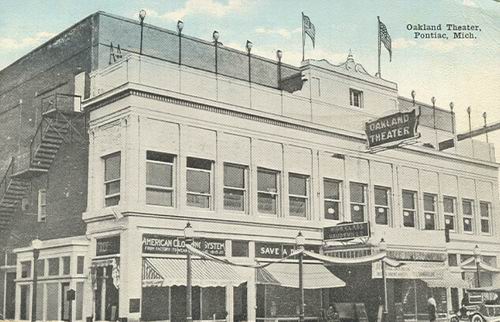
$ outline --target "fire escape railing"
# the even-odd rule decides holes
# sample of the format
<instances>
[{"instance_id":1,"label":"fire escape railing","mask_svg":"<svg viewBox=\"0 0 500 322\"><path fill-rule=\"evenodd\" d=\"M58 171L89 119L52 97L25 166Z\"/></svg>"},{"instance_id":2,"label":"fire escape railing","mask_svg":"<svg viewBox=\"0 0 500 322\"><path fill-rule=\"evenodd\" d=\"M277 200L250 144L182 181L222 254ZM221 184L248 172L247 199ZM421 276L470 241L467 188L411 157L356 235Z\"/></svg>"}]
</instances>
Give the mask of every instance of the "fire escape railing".
<instances>
[{"instance_id":1,"label":"fire escape railing","mask_svg":"<svg viewBox=\"0 0 500 322\"><path fill-rule=\"evenodd\" d=\"M1 181L0 182L0 200L2 200L7 192L8 187L10 182L10 178L14 172L14 165L15 159L16 158L12 157L10 162Z\"/></svg>"}]
</instances>

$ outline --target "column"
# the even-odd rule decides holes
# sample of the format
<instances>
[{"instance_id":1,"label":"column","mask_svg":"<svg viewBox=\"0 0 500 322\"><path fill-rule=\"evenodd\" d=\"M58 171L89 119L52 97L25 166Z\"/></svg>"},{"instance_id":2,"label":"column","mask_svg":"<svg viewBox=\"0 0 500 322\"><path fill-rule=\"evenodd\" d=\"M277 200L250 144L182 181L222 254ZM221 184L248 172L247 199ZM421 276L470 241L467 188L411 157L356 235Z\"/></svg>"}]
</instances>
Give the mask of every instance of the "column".
<instances>
[{"instance_id":1,"label":"column","mask_svg":"<svg viewBox=\"0 0 500 322\"><path fill-rule=\"evenodd\" d=\"M233 322L234 314L234 302L233 304L234 298L234 290L233 285L229 285L225 287L226 303L226 311L228 314L226 318L226 322Z\"/></svg>"},{"instance_id":2,"label":"column","mask_svg":"<svg viewBox=\"0 0 500 322\"><path fill-rule=\"evenodd\" d=\"M255 274L249 274L247 281L247 321L256 321L256 308L257 304L256 299L256 287ZM250 258L254 259L255 251L255 242L249 242L249 252Z\"/></svg>"}]
</instances>

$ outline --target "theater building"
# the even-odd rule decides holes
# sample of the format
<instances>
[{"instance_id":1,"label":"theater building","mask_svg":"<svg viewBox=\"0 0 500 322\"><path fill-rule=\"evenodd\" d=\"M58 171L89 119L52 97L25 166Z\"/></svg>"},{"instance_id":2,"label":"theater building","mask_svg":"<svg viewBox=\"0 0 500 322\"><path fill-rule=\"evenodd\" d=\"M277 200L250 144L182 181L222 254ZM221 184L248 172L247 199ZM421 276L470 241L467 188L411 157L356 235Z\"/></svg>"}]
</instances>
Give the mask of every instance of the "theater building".
<instances>
[{"instance_id":1,"label":"theater building","mask_svg":"<svg viewBox=\"0 0 500 322\"><path fill-rule=\"evenodd\" d=\"M500 285L497 266L499 254L498 169L492 144L473 140L457 141L454 113L400 96L396 83L371 75L350 53L341 65L322 60L306 60L296 67L229 48L217 41L205 41L145 24L143 52L139 54L139 22L97 12L93 40L96 67L88 73L87 96L80 105L88 120L88 159L86 207L82 214L87 233L79 238L43 240L40 255L40 308L41 320L56 316L50 309L51 294L74 288L78 295L71 305L74 319L114 320L121 318L138 321L183 321L186 316L186 250L184 246L184 229L189 221L195 232L194 246L207 253L241 264L280 262L259 270L193 259L193 316L194 320L259 321L298 316L298 262L294 259L280 260L292 252L299 230L306 237L306 248L329 256L345 258L361 258L378 252L381 239L386 241L388 256L406 265L386 269L390 322L400 317L407 321L425 320L427 294L433 293L441 316L458 307L463 287ZM364 303L369 320L375 320L384 295L380 263L329 267L305 258L306 317L318 318L329 305L341 303ZM419 115L419 138L401 147L369 153L364 124L388 115L416 110ZM30 301L31 246L17 248L16 274L16 319L30 319L21 309ZM368 235L348 241L325 238L324 229L347 222L368 223ZM58 314L64 317L67 307L63 298ZM475 266L480 268L480 281L476 276Z\"/></svg>"}]
</instances>

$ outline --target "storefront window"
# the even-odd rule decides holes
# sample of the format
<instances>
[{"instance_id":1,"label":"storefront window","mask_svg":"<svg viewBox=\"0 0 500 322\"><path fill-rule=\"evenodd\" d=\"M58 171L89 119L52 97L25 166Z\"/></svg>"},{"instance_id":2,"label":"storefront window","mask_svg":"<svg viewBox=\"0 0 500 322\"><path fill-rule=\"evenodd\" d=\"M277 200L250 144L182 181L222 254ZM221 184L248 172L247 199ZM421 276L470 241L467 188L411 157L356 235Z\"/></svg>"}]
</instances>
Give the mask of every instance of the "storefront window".
<instances>
[{"instance_id":1,"label":"storefront window","mask_svg":"<svg viewBox=\"0 0 500 322\"><path fill-rule=\"evenodd\" d=\"M278 214L278 201L279 193L278 186L279 188L278 176L279 172L273 171L272 170L258 169L257 177L258 191L258 210L260 213L273 214Z\"/></svg>"},{"instance_id":2,"label":"storefront window","mask_svg":"<svg viewBox=\"0 0 500 322\"><path fill-rule=\"evenodd\" d=\"M433 194L426 194L428 193L424 194L424 217L425 229L428 230L435 230L436 228L436 211L437 213L436 204L437 196Z\"/></svg>"},{"instance_id":3,"label":"storefront window","mask_svg":"<svg viewBox=\"0 0 500 322\"><path fill-rule=\"evenodd\" d=\"M367 188L365 184L355 183L350 183L350 192L351 214L351 220L354 222L362 222L366 221L366 213L367 199L366 192Z\"/></svg>"},{"instance_id":4,"label":"storefront window","mask_svg":"<svg viewBox=\"0 0 500 322\"><path fill-rule=\"evenodd\" d=\"M308 206L308 176L289 173L289 212L290 216L305 217L307 216Z\"/></svg>"},{"instance_id":5,"label":"storefront window","mask_svg":"<svg viewBox=\"0 0 500 322\"><path fill-rule=\"evenodd\" d=\"M451 231L455 231L455 219L456 215L455 198L451 197L443 197L443 205L445 224L445 228L449 229Z\"/></svg>"},{"instance_id":6,"label":"storefront window","mask_svg":"<svg viewBox=\"0 0 500 322\"><path fill-rule=\"evenodd\" d=\"M403 206L403 223L404 227L415 227L415 217L417 209L416 208L416 192L403 190L402 194Z\"/></svg>"},{"instance_id":7,"label":"storefront window","mask_svg":"<svg viewBox=\"0 0 500 322\"><path fill-rule=\"evenodd\" d=\"M339 181L324 178L324 215L325 219L338 220L340 219L341 203L341 182Z\"/></svg>"},{"instance_id":8,"label":"storefront window","mask_svg":"<svg viewBox=\"0 0 500 322\"><path fill-rule=\"evenodd\" d=\"M209 160L187 157L187 174L186 178L187 182L187 205L192 207L205 208L211 208L212 204L212 161Z\"/></svg>"},{"instance_id":9,"label":"storefront window","mask_svg":"<svg viewBox=\"0 0 500 322\"><path fill-rule=\"evenodd\" d=\"M489 202L485 202L481 201L480 203L481 223L481 233L488 234L490 234L490 213L491 205Z\"/></svg>"},{"instance_id":10,"label":"storefront window","mask_svg":"<svg viewBox=\"0 0 500 322\"><path fill-rule=\"evenodd\" d=\"M104 267L97 267L96 270L95 309L96 315L94 320L103 320L114 321L118 319L118 314L119 292L113 282L112 273L113 267L112 265Z\"/></svg>"},{"instance_id":11,"label":"storefront window","mask_svg":"<svg viewBox=\"0 0 500 322\"><path fill-rule=\"evenodd\" d=\"M446 288L429 288L425 282L421 280L402 280L402 296L401 300L403 304L403 311L405 320L428 320L428 313L427 302L430 295L432 295L436 301L437 307L437 314L443 316L447 311L447 305Z\"/></svg>"},{"instance_id":12,"label":"storefront window","mask_svg":"<svg viewBox=\"0 0 500 322\"><path fill-rule=\"evenodd\" d=\"M117 153L104 157L104 174L105 196L105 207L111 206L118 205L120 198L120 171L121 164L120 153Z\"/></svg>"},{"instance_id":13,"label":"storefront window","mask_svg":"<svg viewBox=\"0 0 500 322\"><path fill-rule=\"evenodd\" d=\"M236 165L228 164L224 164L224 209L238 211L242 212L246 211L246 198L247 194L246 179L246 167Z\"/></svg>"},{"instance_id":14,"label":"storefront window","mask_svg":"<svg viewBox=\"0 0 500 322\"><path fill-rule=\"evenodd\" d=\"M296 318L299 312L300 304L300 292L298 288L293 288L271 285L265 285L257 284L257 318ZM306 318L318 318L321 314L322 305L321 298L321 289L304 289L305 313Z\"/></svg>"},{"instance_id":15,"label":"storefront window","mask_svg":"<svg viewBox=\"0 0 500 322\"><path fill-rule=\"evenodd\" d=\"M388 224L388 219L390 215L390 188L376 186L374 189L375 203L375 220L377 224L386 225Z\"/></svg>"},{"instance_id":16,"label":"storefront window","mask_svg":"<svg viewBox=\"0 0 500 322\"><path fill-rule=\"evenodd\" d=\"M173 205L174 195L173 180L174 156L169 154L151 151L147 151L146 174L146 204L172 207Z\"/></svg>"},{"instance_id":17,"label":"storefront window","mask_svg":"<svg viewBox=\"0 0 500 322\"><path fill-rule=\"evenodd\" d=\"M464 199L462 201L463 221L463 231L467 233L472 233L473 231L473 220L474 208L474 204L472 200L468 200Z\"/></svg>"}]
</instances>

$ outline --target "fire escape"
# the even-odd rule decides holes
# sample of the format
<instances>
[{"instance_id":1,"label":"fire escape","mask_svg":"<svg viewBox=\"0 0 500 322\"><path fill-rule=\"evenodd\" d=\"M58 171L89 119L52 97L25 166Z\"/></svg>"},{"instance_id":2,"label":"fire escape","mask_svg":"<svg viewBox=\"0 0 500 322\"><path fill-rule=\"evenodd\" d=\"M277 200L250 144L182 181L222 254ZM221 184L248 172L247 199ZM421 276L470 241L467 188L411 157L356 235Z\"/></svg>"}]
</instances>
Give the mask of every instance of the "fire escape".
<instances>
[{"instance_id":1,"label":"fire escape","mask_svg":"<svg viewBox=\"0 0 500 322\"><path fill-rule=\"evenodd\" d=\"M31 179L42 175L48 172L61 146L65 143L87 143L85 114L80 110L81 102L81 97L76 95L58 93L41 99L41 118L35 133L31 139L28 151L12 158L8 167L0 183L0 232L8 230L12 217L20 203L30 188Z\"/></svg>"}]
</instances>

